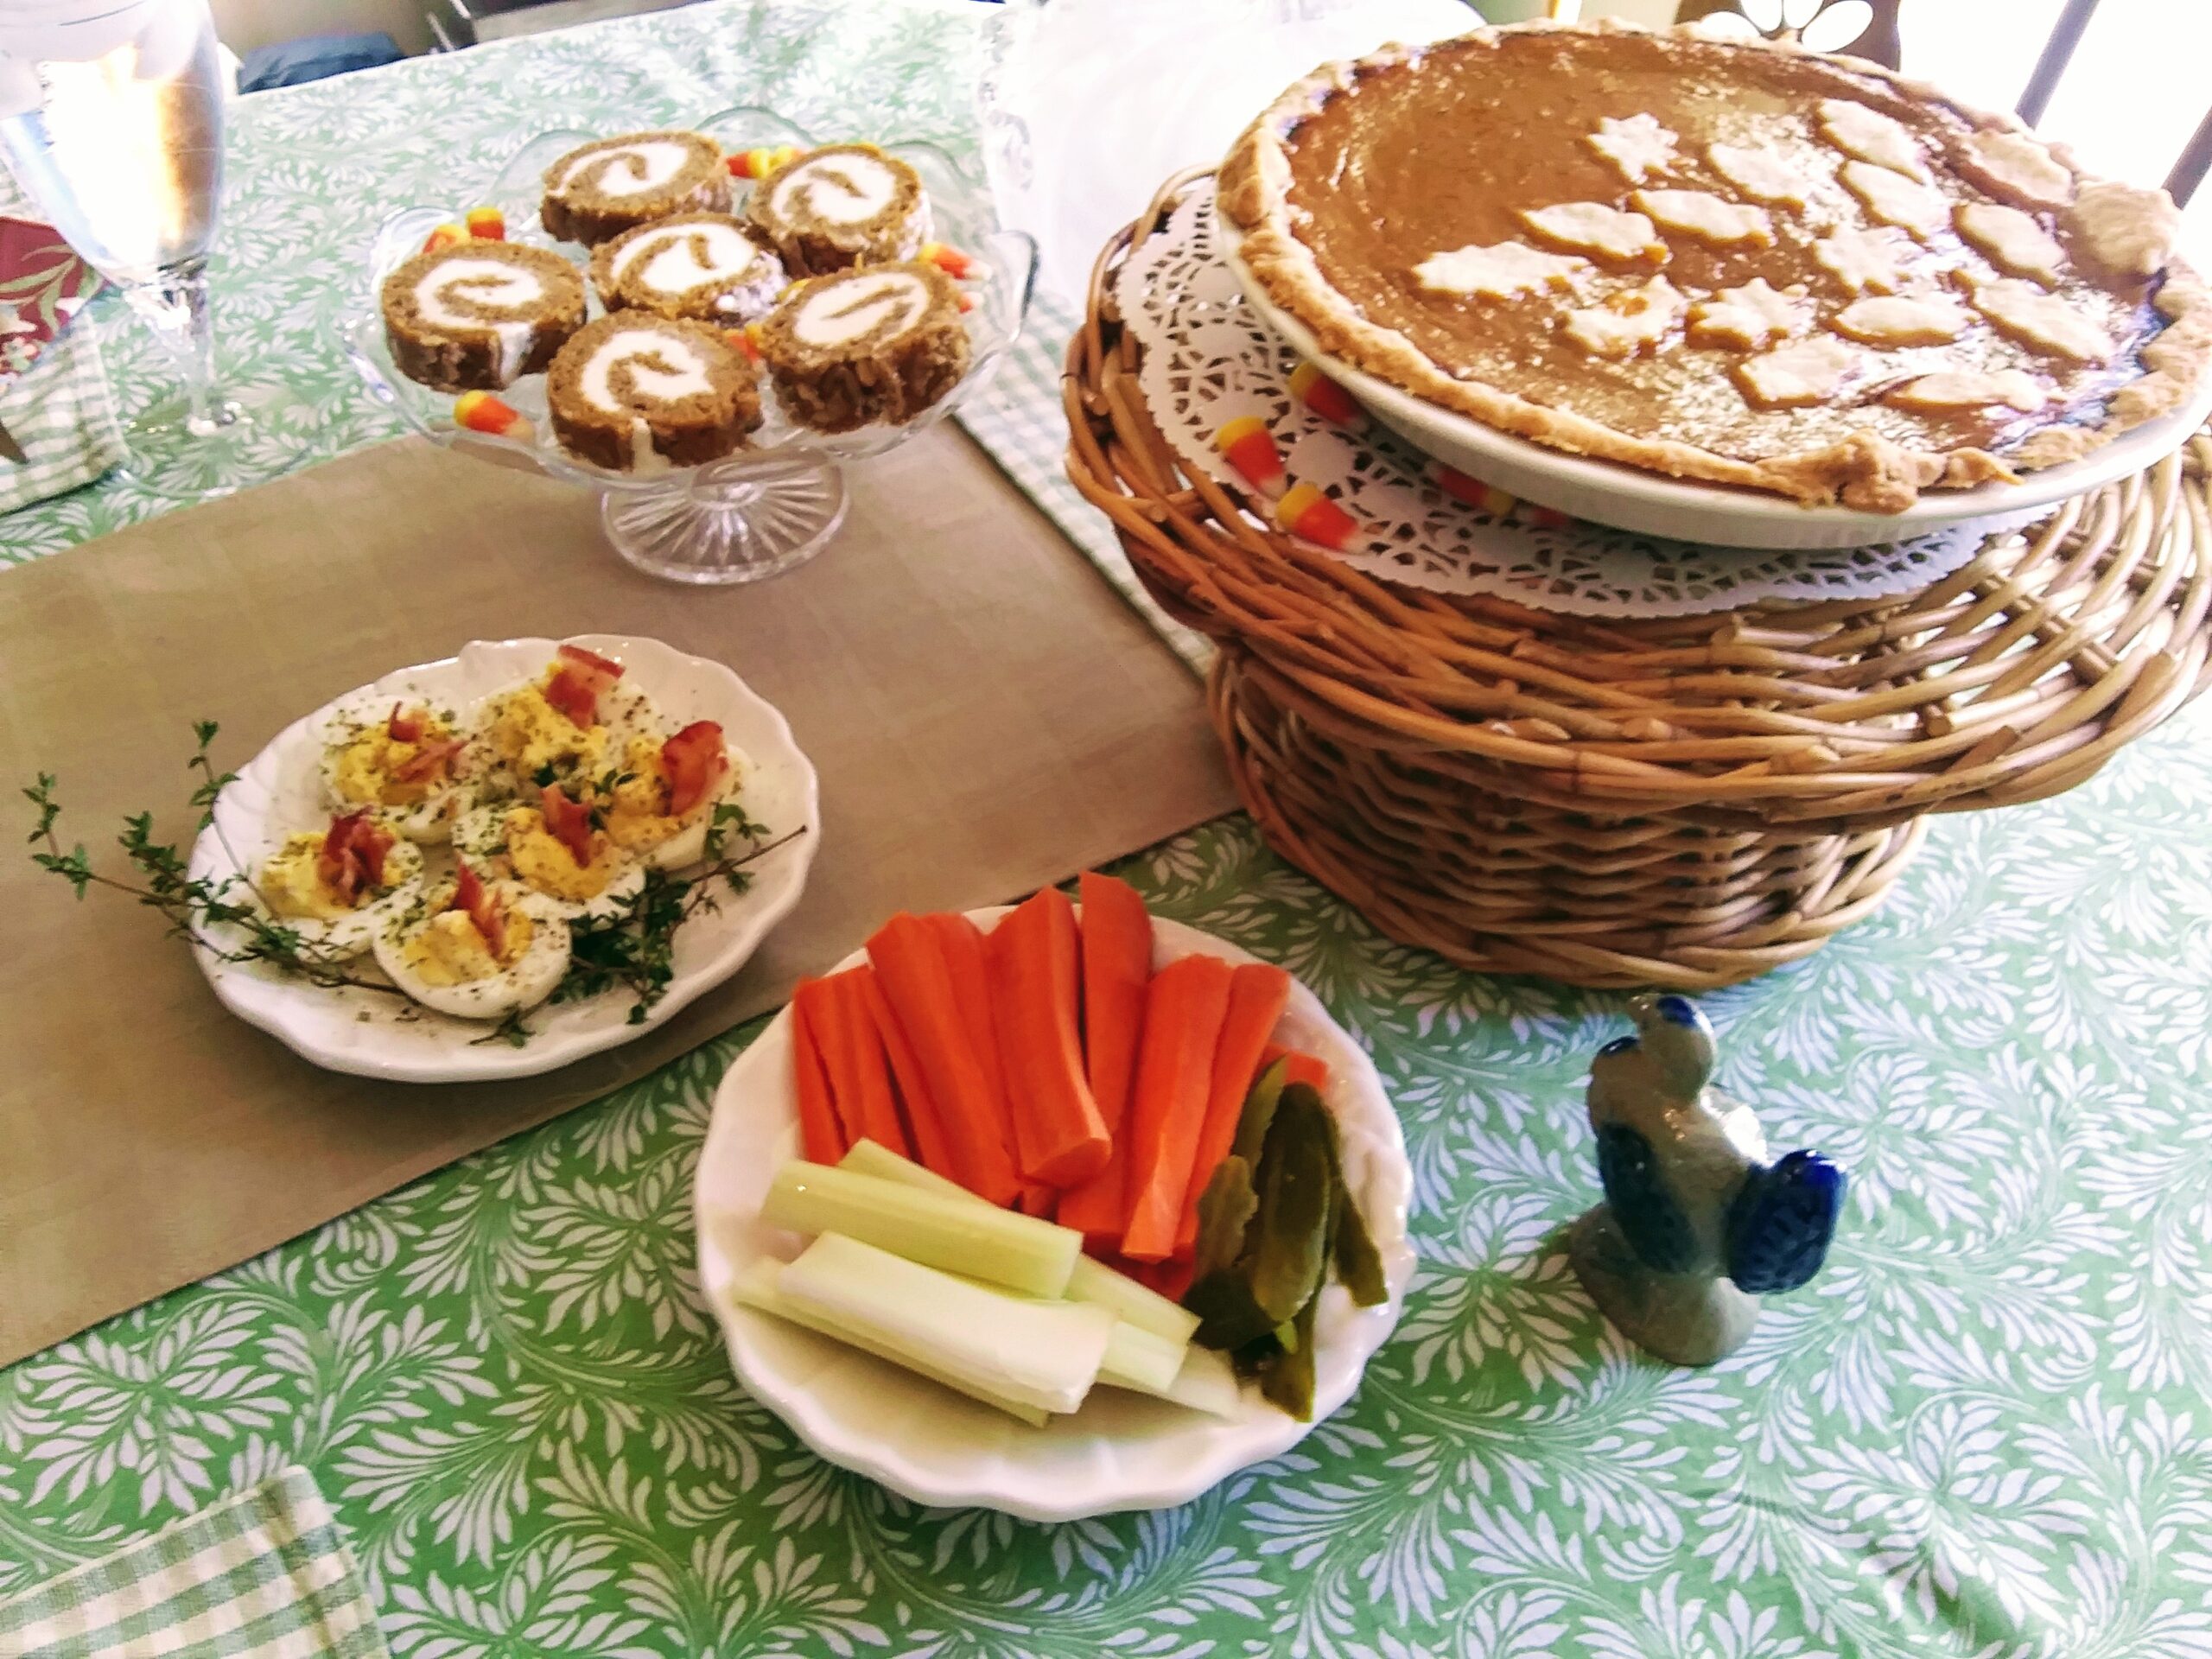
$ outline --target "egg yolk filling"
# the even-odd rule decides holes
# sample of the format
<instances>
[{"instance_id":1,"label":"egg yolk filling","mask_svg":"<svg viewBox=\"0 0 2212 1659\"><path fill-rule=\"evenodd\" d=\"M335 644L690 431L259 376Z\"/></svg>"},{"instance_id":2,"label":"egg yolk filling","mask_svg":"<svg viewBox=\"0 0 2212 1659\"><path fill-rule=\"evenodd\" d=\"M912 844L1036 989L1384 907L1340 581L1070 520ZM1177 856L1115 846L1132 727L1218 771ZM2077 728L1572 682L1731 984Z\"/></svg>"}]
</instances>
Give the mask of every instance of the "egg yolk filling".
<instances>
[{"instance_id":1,"label":"egg yolk filling","mask_svg":"<svg viewBox=\"0 0 2212 1659\"><path fill-rule=\"evenodd\" d=\"M486 734L492 748L514 772L524 778L534 777L549 767L563 775L578 769L596 770L604 756L607 734L602 726L580 727L547 699L543 683L532 683L499 698Z\"/></svg>"},{"instance_id":2,"label":"egg yolk filling","mask_svg":"<svg viewBox=\"0 0 2212 1659\"><path fill-rule=\"evenodd\" d=\"M282 919L330 919L351 914L356 907L323 880L319 866L325 837L319 833L294 833L264 863L258 888L272 912Z\"/></svg>"},{"instance_id":3,"label":"egg yolk filling","mask_svg":"<svg viewBox=\"0 0 2212 1659\"><path fill-rule=\"evenodd\" d=\"M610 835L594 834L590 842L592 855L588 861L579 861L571 849L550 830L539 809L524 807L510 810L505 819L507 859L516 876L535 891L570 902L585 902L601 894L619 873L618 849Z\"/></svg>"},{"instance_id":4,"label":"egg yolk filling","mask_svg":"<svg viewBox=\"0 0 2212 1659\"><path fill-rule=\"evenodd\" d=\"M505 913L505 935L502 952L495 955L468 912L451 910L437 912L405 941L402 952L411 968L427 983L442 986L457 985L489 978L512 967L528 950L534 927L531 918L524 912L510 907Z\"/></svg>"},{"instance_id":5,"label":"egg yolk filling","mask_svg":"<svg viewBox=\"0 0 2212 1659\"><path fill-rule=\"evenodd\" d=\"M648 738L633 737L627 747L623 773L602 803L605 833L615 845L633 855L646 852L673 837L683 827L681 820L669 813L670 785L663 766L660 745Z\"/></svg>"},{"instance_id":6,"label":"egg yolk filling","mask_svg":"<svg viewBox=\"0 0 2212 1659\"><path fill-rule=\"evenodd\" d=\"M342 745L332 770L332 786L343 799L357 805L409 806L422 804L451 782L450 755L455 746L451 729L435 721L427 721L419 740L395 740L383 723L365 728Z\"/></svg>"}]
</instances>

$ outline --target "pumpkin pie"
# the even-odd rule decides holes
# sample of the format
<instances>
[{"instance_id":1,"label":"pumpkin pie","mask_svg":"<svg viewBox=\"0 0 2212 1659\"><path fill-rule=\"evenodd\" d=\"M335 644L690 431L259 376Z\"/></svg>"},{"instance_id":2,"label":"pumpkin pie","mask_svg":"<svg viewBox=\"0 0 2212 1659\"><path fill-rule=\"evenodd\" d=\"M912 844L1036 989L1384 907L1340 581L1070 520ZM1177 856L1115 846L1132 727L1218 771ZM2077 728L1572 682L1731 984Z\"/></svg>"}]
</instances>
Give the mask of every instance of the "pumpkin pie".
<instances>
[{"instance_id":1,"label":"pumpkin pie","mask_svg":"<svg viewBox=\"0 0 2212 1659\"><path fill-rule=\"evenodd\" d=\"M1324 350L1448 410L1556 448L1665 474L1875 512L1902 512L1928 489L1966 487L2077 459L2122 431L2184 407L2212 358L2212 294L2173 251L2179 217L2165 194L2094 179L2011 118L1968 110L1928 86L1852 59L1607 21L1510 26L1326 67L1289 89L1238 138L1221 168L1219 200L1251 280L1313 333Z\"/></svg>"}]
</instances>

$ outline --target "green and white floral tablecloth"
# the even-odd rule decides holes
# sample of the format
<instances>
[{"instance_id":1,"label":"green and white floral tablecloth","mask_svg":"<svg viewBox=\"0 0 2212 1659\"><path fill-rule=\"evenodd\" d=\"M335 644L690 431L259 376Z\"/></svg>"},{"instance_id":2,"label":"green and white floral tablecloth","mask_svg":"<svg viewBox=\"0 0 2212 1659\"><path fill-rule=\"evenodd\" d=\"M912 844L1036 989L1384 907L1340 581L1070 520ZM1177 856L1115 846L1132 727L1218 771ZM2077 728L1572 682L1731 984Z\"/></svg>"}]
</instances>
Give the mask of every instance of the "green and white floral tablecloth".
<instances>
[{"instance_id":1,"label":"green and white floral tablecloth","mask_svg":"<svg viewBox=\"0 0 2212 1659\"><path fill-rule=\"evenodd\" d=\"M1175 1511L1055 1527L916 1508L814 1459L733 1380L692 1282L689 1186L715 1080L753 1031L734 1032L610 1099L480 1154L254 1261L0 1372L0 1597L100 1555L296 1464L308 1469L360 1554L385 1638L397 1656L1329 1655L1749 1659L1900 1654L2179 1659L2212 1654L2212 799L2201 714L2139 743L2087 789L2037 807L1945 821L1888 909L1800 967L1713 999L1727 1085L1758 1104L1777 1143L1819 1145L1852 1167L1852 1199L1827 1275L1771 1309L1751 1347L1710 1373L1671 1371L1633 1357L1598 1319L1565 1268L1559 1231L1595 1195L1580 1090L1589 1053L1621 1027L1617 998L1463 976L1389 942L1227 820L1139 855L1126 870L1157 907L1292 967L1370 1044L1402 1114L1418 1181L1413 1235L1423 1261L1404 1322L1353 1404L1288 1456ZM288 362L319 453L378 438L390 428L351 388L327 325L354 285L359 230L384 210L493 164L533 121L643 124L755 99L824 130L881 125L972 148L967 98L983 13L957 5L724 2L253 99L238 110L223 296L230 323ZM0 519L10 556L36 556L145 516L151 505L107 486ZM1014 377L994 442L1034 474L1037 452L1008 434L1050 422L1050 385Z\"/></svg>"}]
</instances>

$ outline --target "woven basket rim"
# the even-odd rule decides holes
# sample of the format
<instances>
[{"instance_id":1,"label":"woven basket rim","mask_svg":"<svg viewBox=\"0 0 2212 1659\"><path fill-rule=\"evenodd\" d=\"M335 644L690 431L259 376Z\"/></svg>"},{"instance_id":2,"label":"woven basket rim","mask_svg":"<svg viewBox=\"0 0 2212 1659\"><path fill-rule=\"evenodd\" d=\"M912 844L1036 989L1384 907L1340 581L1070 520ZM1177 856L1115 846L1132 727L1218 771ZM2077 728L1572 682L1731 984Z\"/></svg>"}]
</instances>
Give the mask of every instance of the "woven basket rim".
<instances>
[{"instance_id":1,"label":"woven basket rim","mask_svg":"<svg viewBox=\"0 0 2212 1659\"><path fill-rule=\"evenodd\" d=\"M1141 346L1121 324L1112 280L1130 251L1210 169L1178 174L1100 256L1063 381L1071 436L1067 470L1079 491L1110 516L1141 578L1175 618L1294 681L1346 735L1546 780L1602 811L1698 810L1847 831L1929 811L2005 804L2072 787L2212 680L2211 441L2203 434L2143 472L2069 500L2021 539L1997 538L1966 566L1901 599L1761 604L1735 611L1625 621L1543 612L1497 598L1448 595L1386 583L1258 520L1232 491L1180 463L1146 408L1136 377Z\"/></svg>"}]
</instances>

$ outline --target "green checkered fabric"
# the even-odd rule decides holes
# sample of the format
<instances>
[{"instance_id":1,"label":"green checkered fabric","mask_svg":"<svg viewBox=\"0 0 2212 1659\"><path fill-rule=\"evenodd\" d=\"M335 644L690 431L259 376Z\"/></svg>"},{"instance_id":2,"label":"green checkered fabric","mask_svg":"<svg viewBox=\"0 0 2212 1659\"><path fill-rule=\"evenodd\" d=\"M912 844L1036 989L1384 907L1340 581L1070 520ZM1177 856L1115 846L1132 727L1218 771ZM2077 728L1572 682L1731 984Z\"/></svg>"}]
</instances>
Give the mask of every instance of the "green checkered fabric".
<instances>
[{"instance_id":1,"label":"green checkered fabric","mask_svg":"<svg viewBox=\"0 0 2212 1659\"><path fill-rule=\"evenodd\" d=\"M360 1573L327 1503L307 1471L295 1468L111 1555L0 1603L0 1659L385 1659L386 1653Z\"/></svg>"},{"instance_id":2,"label":"green checkered fabric","mask_svg":"<svg viewBox=\"0 0 2212 1659\"><path fill-rule=\"evenodd\" d=\"M82 321L46 347L39 360L25 373L0 379L0 424L22 449L27 461L20 465L0 458L0 513L73 490L99 478L120 459L120 448L93 327Z\"/></svg>"}]
</instances>

